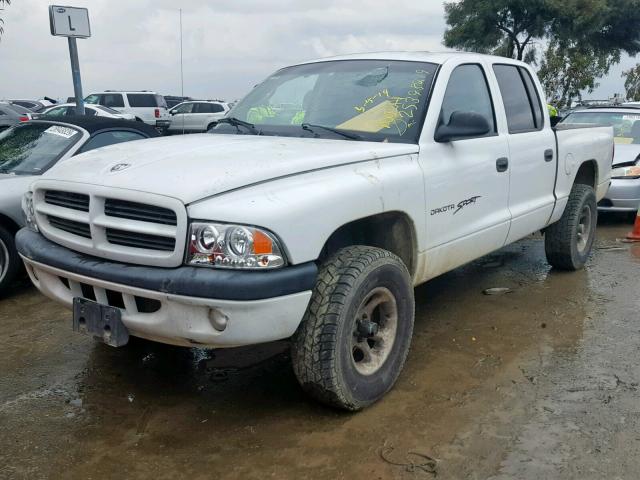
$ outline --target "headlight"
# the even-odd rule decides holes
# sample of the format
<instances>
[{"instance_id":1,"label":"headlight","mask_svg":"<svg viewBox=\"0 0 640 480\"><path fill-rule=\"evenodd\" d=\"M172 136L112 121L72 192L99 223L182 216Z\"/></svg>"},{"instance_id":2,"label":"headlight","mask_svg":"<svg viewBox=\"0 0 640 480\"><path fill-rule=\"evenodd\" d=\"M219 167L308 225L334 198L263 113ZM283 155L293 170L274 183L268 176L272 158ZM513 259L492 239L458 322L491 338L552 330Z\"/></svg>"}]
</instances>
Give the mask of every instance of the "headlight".
<instances>
[{"instance_id":1,"label":"headlight","mask_svg":"<svg viewBox=\"0 0 640 480\"><path fill-rule=\"evenodd\" d=\"M32 230L38 232L38 228L35 216L35 212L33 204L33 192L28 192L23 196L22 203L22 207L25 223L26 226Z\"/></svg>"},{"instance_id":2,"label":"headlight","mask_svg":"<svg viewBox=\"0 0 640 480\"><path fill-rule=\"evenodd\" d=\"M190 225L189 242L186 263L193 266L209 266L222 268L259 270L276 268L285 265L284 255L278 242L273 234L257 227L211 223L194 222Z\"/></svg>"},{"instance_id":3,"label":"headlight","mask_svg":"<svg viewBox=\"0 0 640 480\"><path fill-rule=\"evenodd\" d=\"M613 179L635 179L640 178L640 166L636 165L625 165L627 166L622 166L612 169L611 175Z\"/></svg>"}]
</instances>

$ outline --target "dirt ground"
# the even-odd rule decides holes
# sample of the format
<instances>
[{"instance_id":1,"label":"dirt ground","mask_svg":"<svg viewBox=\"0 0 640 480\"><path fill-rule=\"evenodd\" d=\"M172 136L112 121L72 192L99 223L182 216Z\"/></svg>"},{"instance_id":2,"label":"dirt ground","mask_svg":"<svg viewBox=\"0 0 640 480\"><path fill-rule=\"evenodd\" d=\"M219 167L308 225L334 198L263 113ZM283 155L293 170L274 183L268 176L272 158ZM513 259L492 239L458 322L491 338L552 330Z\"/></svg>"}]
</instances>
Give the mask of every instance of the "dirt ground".
<instances>
[{"instance_id":1,"label":"dirt ground","mask_svg":"<svg viewBox=\"0 0 640 480\"><path fill-rule=\"evenodd\" d=\"M640 245L618 243L631 225L616 218L600 224L595 252L585 271L574 273L552 272L545 262L541 236L531 237L418 288L415 333L409 358L396 387L380 402L357 415L333 411L304 397L289 366L286 342L241 349L212 351L143 344L115 350L71 331L69 312L46 299L25 282L0 301L0 478L37 479L167 478L214 479L314 478L325 479L637 479L640 475ZM487 297L484 288L509 287L512 293Z\"/></svg>"}]
</instances>

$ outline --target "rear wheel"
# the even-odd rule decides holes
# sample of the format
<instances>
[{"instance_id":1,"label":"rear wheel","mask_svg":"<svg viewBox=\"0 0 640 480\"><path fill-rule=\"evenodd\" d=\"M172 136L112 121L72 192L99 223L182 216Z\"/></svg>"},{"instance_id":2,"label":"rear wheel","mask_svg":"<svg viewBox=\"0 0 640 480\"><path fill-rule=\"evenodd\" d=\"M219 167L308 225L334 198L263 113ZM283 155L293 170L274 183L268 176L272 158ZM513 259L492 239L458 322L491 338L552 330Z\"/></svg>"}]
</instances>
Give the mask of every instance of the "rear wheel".
<instances>
[{"instance_id":1,"label":"rear wheel","mask_svg":"<svg viewBox=\"0 0 640 480\"><path fill-rule=\"evenodd\" d=\"M566 270L577 270L583 267L591 252L594 240L597 221L597 210L596 197L593 188L587 185L577 184L572 188L566 208L560 220L548 228L545 233L545 251L548 262L555 268Z\"/></svg>"},{"instance_id":2,"label":"rear wheel","mask_svg":"<svg viewBox=\"0 0 640 480\"><path fill-rule=\"evenodd\" d=\"M398 257L387 251L374 247L356 246L340 250L322 265L309 307L301 324L293 339L292 356L294 371L302 387L317 400L329 405L348 410L358 410L375 402L392 388L401 371L409 349L414 323L414 303L412 283L406 267Z\"/></svg>"},{"instance_id":3,"label":"rear wheel","mask_svg":"<svg viewBox=\"0 0 640 480\"><path fill-rule=\"evenodd\" d=\"M16 277L20 270L20 259L16 249L14 239L15 235L4 227L0 225L0 293L5 290Z\"/></svg>"}]
</instances>

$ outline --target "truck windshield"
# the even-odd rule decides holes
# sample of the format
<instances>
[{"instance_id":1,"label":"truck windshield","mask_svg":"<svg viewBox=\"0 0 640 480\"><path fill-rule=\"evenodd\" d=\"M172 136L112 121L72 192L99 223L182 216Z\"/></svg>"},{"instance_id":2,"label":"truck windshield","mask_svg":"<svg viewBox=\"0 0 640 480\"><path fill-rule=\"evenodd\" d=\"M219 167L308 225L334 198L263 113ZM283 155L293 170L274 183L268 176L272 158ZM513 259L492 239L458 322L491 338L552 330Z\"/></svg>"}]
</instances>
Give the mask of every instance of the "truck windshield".
<instances>
[{"instance_id":1,"label":"truck windshield","mask_svg":"<svg viewBox=\"0 0 640 480\"><path fill-rule=\"evenodd\" d=\"M568 115L561 123L566 124L594 124L612 126L614 131L614 141L618 144L640 144L640 111L637 113L615 111L617 112L598 112L578 111Z\"/></svg>"},{"instance_id":2,"label":"truck windshield","mask_svg":"<svg viewBox=\"0 0 640 480\"><path fill-rule=\"evenodd\" d=\"M79 130L66 126L54 125L48 124L26 124L8 129L0 134L0 173L19 175L39 175L51 166L70 148L82 137Z\"/></svg>"},{"instance_id":3,"label":"truck windshield","mask_svg":"<svg viewBox=\"0 0 640 480\"><path fill-rule=\"evenodd\" d=\"M319 137L336 139L417 143L428 97L437 68L436 64L423 62L372 60L353 60L349 61L329 61L295 66L280 70L258 85L228 113L227 117L254 124L255 129L243 128L235 122L221 123L210 132L215 133L257 133L264 135ZM333 130L354 134L346 137Z\"/></svg>"}]
</instances>

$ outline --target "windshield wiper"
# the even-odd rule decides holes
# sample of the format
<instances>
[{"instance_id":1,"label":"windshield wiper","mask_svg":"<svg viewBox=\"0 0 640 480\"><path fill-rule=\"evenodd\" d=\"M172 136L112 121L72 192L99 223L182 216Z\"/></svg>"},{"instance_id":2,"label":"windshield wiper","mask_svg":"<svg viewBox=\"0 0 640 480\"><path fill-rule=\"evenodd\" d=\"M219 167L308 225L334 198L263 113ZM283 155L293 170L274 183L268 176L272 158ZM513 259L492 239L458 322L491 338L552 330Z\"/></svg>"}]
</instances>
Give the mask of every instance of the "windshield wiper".
<instances>
[{"instance_id":1,"label":"windshield wiper","mask_svg":"<svg viewBox=\"0 0 640 480\"><path fill-rule=\"evenodd\" d=\"M256 135L260 135L261 132L256 128L254 124L241 120L235 117L225 117L217 121L217 123L226 123L236 127L237 128L241 126L244 127Z\"/></svg>"},{"instance_id":2,"label":"windshield wiper","mask_svg":"<svg viewBox=\"0 0 640 480\"><path fill-rule=\"evenodd\" d=\"M342 131L341 130L326 126L306 123L302 123L301 126L302 129L313 133L313 129L316 128L323 129L328 131L342 136L349 139L356 140L362 140L362 137L359 135Z\"/></svg>"}]
</instances>

